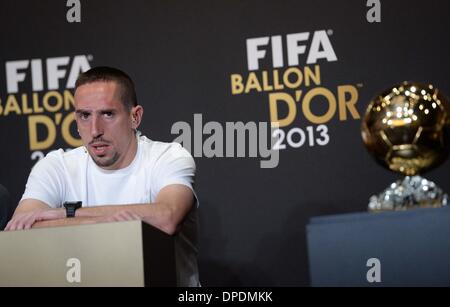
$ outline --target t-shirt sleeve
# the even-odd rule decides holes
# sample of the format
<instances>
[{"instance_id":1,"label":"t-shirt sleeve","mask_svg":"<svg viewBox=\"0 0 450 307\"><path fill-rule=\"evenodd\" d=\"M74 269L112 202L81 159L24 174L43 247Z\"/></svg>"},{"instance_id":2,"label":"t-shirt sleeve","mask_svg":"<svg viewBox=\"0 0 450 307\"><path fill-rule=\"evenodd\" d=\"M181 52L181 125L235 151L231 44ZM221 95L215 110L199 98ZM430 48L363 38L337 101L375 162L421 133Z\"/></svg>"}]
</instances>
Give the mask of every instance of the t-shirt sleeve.
<instances>
[{"instance_id":1,"label":"t-shirt sleeve","mask_svg":"<svg viewBox=\"0 0 450 307\"><path fill-rule=\"evenodd\" d=\"M171 143L169 148L163 153L161 155L157 161L153 170L152 181L152 188L154 195L158 194L160 190L166 186L173 184L180 184L189 187L193 192L196 199L197 207L198 205L198 199L194 190L194 185L196 169L195 161L189 152L177 143Z\"/></svg>"},{"instance_id":2,"label":"t-shirt sleeve","mask_svg":"<svg viewBox=\"0 0 450 307\"><path fill-rule=\"evenodd\" d=\"M25 199L36 199L41 201L53 208L61 207L65 185L64 184L62 166L56 154L49 154L41 160L37 162L31 171L26 184L25 191L21 199L21 201Z\"/></svg>"}]
</instances>

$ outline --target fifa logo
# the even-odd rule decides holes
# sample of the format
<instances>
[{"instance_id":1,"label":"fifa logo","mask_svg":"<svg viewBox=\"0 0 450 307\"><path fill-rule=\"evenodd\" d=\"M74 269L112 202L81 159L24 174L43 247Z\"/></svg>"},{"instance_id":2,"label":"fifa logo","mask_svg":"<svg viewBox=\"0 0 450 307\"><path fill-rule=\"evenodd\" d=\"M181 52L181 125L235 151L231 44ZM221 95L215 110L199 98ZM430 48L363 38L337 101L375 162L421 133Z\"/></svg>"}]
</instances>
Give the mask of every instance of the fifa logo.
<instances>
[{"instance_id":1,"label":"fifa logo","mask_svg":"<svg viewBox=\"0 0 450 307\"><path fill-rule=\"evenodd\" d=\"M285 36L287 55L287 62L288 66L294 66L299 65L299 55L307 53L306 64L315 64L320 58L330 62L337 61L337 57L328 36L327 30L320 30L312 33L308 32L294 33ZM277 68L284 67L286 60L283 54L283 37L279 35L278 36L251 38L246 40L247 53L248 71L259 70L259 61L264 59L267 53L265 46L271 45L272 61L273 68ZM306 43L312 37L310 44ZM332 34L332 30L328 30L329 34Z\"/></svg>"},{"instance_id":2,"label":"fifa logo","mask_svg":"<svg viewBox=\"0 0 450 307\"><path fill-rule=\"evenodd\" d=\"M21 83L31 79L32 92L47 90L56 90L60 88L60 80L65 78L68 75L65 86L67 89L74 88L77 77L80 73L90 69L89 59L88 56L82 55L73 56L73 61L69 56L48 58L43 61L42 59L20 60L10 61L6 62L6 70L7 92L9 94L18 93ZM44 69L45 67L46 78L44 78Z\"/></svg>"}]
</instances>

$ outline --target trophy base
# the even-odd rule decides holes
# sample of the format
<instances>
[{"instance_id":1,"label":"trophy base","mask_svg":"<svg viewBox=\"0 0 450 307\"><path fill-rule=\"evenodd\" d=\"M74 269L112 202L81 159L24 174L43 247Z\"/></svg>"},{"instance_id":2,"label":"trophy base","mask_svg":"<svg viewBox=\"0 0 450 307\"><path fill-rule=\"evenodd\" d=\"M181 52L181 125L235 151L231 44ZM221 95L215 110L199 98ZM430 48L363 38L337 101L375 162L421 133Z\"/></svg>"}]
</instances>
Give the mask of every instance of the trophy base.
<instances>
[{"instance_id":1,"label":"trophy base","mask_svg":"<svg viewBox=\"0 0 450 307\"><path fill-rule=\"evenodd\" d=\"M369 202L368 209L370 212L404 210L415 208L434 207L439 207L446 206L448 197L435 183L420 176L406 176L403 180L399 180L393 183L380 194L371 196Z\"/></svg>"}]
</instances>

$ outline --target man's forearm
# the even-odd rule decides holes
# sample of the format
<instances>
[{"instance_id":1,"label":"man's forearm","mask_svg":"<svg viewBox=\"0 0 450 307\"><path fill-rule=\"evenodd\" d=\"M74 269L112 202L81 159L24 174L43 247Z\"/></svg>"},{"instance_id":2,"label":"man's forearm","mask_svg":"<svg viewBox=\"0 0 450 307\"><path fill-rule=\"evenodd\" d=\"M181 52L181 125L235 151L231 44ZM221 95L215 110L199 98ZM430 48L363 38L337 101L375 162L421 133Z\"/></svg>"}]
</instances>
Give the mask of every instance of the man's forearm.
<instances>
[{"instance_id":1,"label":"man's forearm","mask_svg":"<svg viewBox=\"0 0 450 307\"><path fill-rule=\"evenodd\" d=\"M152 216L162 214L168 209L162 208L156 203L152 204L148 203L149 204L138 204L116 205L101 205L90 207L83 207L77 210L75 214L76 217L81 217L85 218L90 217L94 217L111 216L121 211L125 210L132 211L138 214L143 217L146 216Z\"/></svg>"},{"instance_id":2,"label":"man's forearm","mask_svg":"<svg viewBox=\"0 0 450 307\"><path fill-rule=\"evenodd\" d=\"M75 216L82 218L89 218L112 217L112 221L116 220L120 221L121 219L113 218L122 212L131 212L139 216L140 219L165 232L171 234L175 232L178 222L173 220L173 211L169 206L155 202L156 203L117 205L105 205L90 207L84 207L77 210Z\"/></svg>"},{"instance_id":3,"label":"man's forearm","mask_svg":"<svg viewBox=\"0 0 450 307\"><path fill-rule=\"evenodd\" d=\"M140 205L98 205L90 207L83 207L77 210L76 209L75 217L85 218L88 217L99 217L103 216L112 215L123 209L131 209L131 207L136 207L143 206L142 204Z\"/></svg>"},{"instance_id":4,"label":"man's forearm","mask_svg":"<svg viewBox=\"0 0 450 307\"><path fill-rule=\"evenodd\" d=\"M105 221L104 217L75 217L73 218L67 218L51 220L40 221L33 224L31 228L44 228L49 227L68 226L75 225L92 224Z\"/></svg>"},{"instance_id":5,"label":"man's forearm","mask_svg":"<svg viewBox=\"0 0 450 307\"><path fill-rule=\"evenodd\" d=\"M167 223L171 214L170 209L157 203L152 204L140 204L118 205L105 205L89 207L84 207L76 210L75 217L71 218L61 218L44 220L36 222L32 225L32 228L38 228L64 226L87 224L92 224L102 222L109 222L125 220L130 220L120 218L121 212L133 212L135 219L140 219L170 234L175 231L175 227Z\"/></svg>"}]
</instances>

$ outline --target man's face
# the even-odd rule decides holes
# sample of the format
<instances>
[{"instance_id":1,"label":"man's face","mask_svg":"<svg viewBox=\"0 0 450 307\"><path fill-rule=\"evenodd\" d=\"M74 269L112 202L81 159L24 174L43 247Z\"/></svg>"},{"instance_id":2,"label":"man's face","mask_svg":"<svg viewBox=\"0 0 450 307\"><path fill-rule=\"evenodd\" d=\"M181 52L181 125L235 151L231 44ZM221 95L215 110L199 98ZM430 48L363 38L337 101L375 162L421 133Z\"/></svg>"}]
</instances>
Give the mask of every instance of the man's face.
<instances>
[{"instance_id":1,"label":"man's face","mask_svg":"<svg viewBox=\"0 0 450 307\"><path fill-rule=\"evenodd\" d=\"M76 120L80 136L84 145L97 165L105 169L119 169L128 166L134 158L136 150L133 116L134 109L127 111L120 99L120 90L119 85L115 82L104 82L100 81L86 84L78 87L75 93L75 110Z\"/></svg>"}]
</instances>

